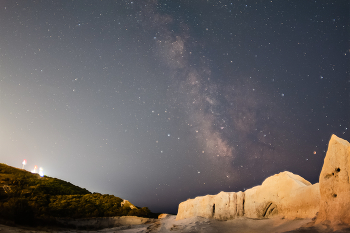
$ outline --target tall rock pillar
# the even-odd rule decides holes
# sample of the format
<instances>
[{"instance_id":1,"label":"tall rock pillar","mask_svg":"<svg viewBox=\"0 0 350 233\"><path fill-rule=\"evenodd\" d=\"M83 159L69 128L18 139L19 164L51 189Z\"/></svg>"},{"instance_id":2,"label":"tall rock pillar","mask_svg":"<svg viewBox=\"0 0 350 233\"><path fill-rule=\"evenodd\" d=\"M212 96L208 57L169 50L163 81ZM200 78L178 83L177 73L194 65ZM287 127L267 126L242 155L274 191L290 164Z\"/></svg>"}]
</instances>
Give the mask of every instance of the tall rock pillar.
<instances>
[{"instance_id":1,"label":"tall rock pillar","mask_svg":"<svg viewBox=\"0 0 350 233\"><path fill-rule=\"evenodd\" d=\"M334 135L330 138L328 149L319 179L320 191L320 208L317 217L316 224L323 223L333 226L350 225L350 148L350 143Z\"/></svg>"}]
</instances>

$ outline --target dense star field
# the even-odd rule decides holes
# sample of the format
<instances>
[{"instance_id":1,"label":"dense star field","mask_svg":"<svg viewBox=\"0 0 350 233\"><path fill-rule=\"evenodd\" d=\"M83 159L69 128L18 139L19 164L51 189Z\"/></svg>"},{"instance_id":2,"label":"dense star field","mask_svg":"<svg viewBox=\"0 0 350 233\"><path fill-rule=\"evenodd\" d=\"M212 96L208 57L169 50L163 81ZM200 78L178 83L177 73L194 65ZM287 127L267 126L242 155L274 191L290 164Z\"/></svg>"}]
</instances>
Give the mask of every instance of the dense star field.
<instances>
[{"instance_id":1,"label":"dense star field","mask_svg":"<svg viewBox=\"0 0 350 233\"><path fill-rule=\"evenodd\" d=\"M148 206L152 212L176 212L179 202L199 195L216 194L221 191L240 191L259 184L267 177L286 170L298 174L313 183L317 183L331 134L350 141L349 14L349 1L227 1L199 0L189 1L157 0L143 1L121 0L110 1L74 0L52 1L48 0L26 1L2 0L0 7L0 162L21 168L23 159L28 160L25 169L32 170L35 165L43 168L44 174L71 182L92 192L107 193L126 199L137 206Z\"/></svg>"}]
</instances>

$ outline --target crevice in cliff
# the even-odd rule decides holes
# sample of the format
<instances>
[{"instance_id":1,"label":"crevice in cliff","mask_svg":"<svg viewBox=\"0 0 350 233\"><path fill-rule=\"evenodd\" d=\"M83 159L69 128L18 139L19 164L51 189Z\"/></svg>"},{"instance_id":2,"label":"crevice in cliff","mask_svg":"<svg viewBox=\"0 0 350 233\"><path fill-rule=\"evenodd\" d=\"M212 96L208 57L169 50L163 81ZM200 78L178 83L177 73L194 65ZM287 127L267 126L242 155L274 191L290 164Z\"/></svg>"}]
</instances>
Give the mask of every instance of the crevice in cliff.
<instances>
[{"instance_id":1,"label":"crevice in cliff","mask_svg":"<svg viewBox=\"0 0 350 233\"><path fill-rule=\"evenodd\" d=\"M213 218L215 214L215 204L213 204L212 214Z\"/></svg>"},{"instance_id":2,"label":"crevice in cliff","mask_svg":"<svg viewBox=\"0 0 350 233\"><path fill-rule=\"evenodd\" d=\"M245 210L245 195L243 192L243 196L242 209L242 216L246 215L245 214L244 212Z\"/></svg>"},{"instance_id":3,"label":"crevice in cliff","mask_svg":"<svg viewBox=\"0 0 350 233\"><path fill-rule=\"evenodd\" d=\"M268 213L268 211L270 207L272 204L272 202L269 202L265 207L263 214L263 218L264 216L265 218Z\"/></svg>"},{"instance_id":4,"label":"crevice in cliff","mask_svg":"<svg viewBox=\"0 0 350 233\"><path fill-rule=\"evenodd\" d=\"M238 216L238 206L237 208L238 204L237 196L236 195L235 202L235 216Z\"/></svg>"},{"instance_id":5,"label":"crevice in cliff","mask_svg":"<svg viewBox=\"0 0 350 233\"><path fill-rule=\"evenodd\" d=\"M263 212L262 216L266 218L267 218L272 215L274 215L278 213L277 205L272 202L268 202L263 210Z\"/></svg>"}]
</instances>

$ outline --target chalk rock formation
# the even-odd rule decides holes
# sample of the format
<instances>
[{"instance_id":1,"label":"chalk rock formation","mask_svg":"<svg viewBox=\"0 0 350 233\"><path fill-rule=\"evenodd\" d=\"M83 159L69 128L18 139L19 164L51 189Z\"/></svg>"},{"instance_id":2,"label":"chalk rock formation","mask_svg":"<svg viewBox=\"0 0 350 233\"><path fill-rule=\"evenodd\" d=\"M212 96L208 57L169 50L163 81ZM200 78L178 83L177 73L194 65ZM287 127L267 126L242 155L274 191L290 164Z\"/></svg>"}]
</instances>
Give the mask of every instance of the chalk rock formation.
<instances>
[{"instance_id":1,"label":"chalk rock formation","mask_svg":"<svg viewBox=\"0 0 350 233\"><path fill-rule=\"evenodd\" d=\"M320 200L320 209L315 224L322 223L333 226L345 224L346 225L350 225L350 183L349 179L350 173L350 143L334 135L332 135L328 148L323 167L319 178L321 199Z\"/></svg>"},{"instance_id":2,"label":"chalk rock formation","mask_svg":"<svg viewBox=\"0 0 350 233\"><path fill-rule=\"evenodd\" d=\"M244 216L251 218L264 218L278 215L288 219L303 218L310 218L314 217L319 209L319 202L320 198L319 189L319 184L310 185L311 183L299 176L289 172L283 172L267 178L261 185L245 191Z\"/></svg>"},{"instance_id":3,"label":"chalk rock formation","mask_svg":"<svg viewBox=\"0 0 350 233\"><path fill-rule=\"evenodd\" d=\"M137 207L136 207L131 203L127 200L124 199L122 203L121 201L121 206L124 207L122 206L128 207L132 209L137 209Z\"/></svg>"},{"instance_id":4,"label":"chalk rock formation","mask_svg":"<svg viewBox=\"0 0 350 233\"><path fill-rule=\"evenodd\" d=\"M232 219L238 215L243 212L243 203L244 199L242 196L242 192L238 193L230 192L221 192L217 195L208 195L200 197L196 197L195 199L190 199L186 201L179 204L178 213L176 219L178 220L192 217L197 216L208 218L214 218L223 220Z\"/></svg>"},{"instance_id":5,"label":"chalk rock formation","mask_svg":"<svg viewBox=\"0 0 350 233\"><path fill-rule=\"evenodd\" d=\"M162 219L167 218L172 215L163 213L159 215L158 214L158 219Z\"/></svg>"},{"instance_id":6,"label":"chalk rock formation","mask_svg":"<svg viewBox=\"0 0 350 233\"><path fill-rule=\"evenodd\" d=\"M209 218L213 218L221 220L233 219L238 217L261 218L267 218L273 216L279 216L292 219L297 218L313 218L319 210L319 204L320 196L318 184L313 185L301 177L289 172L283 172L266 179L260 186L256 186L243 192L221 192L216 195L209 195L188 200L184 202L180 203L176 220L198 216Z\"/></svg>"}]
</instances>

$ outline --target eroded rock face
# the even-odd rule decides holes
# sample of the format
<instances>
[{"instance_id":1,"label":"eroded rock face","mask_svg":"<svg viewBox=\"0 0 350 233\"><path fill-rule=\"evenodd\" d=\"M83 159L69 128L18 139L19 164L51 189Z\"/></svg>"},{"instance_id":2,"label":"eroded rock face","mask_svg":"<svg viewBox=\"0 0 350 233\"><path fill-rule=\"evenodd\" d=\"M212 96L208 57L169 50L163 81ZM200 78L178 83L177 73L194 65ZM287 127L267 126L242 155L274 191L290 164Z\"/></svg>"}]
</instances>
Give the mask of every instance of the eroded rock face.
<instances>
[{"instance_id":1,"label":"eroded rock face","mask_svg":"<svg viewBox=\"0 0 350 233\"><path fill-rule=\"evenodd\" d=\"M321 197L320 204L320 210L317 217L316 224L326 222L330 225L342 225L340 224L350 225L350 183L349 179L350 167L350 143L334 135L332 135L322 169L319 180L320 184L320 193Z\"/></svg>"},{"instance_id":2,"label":"eroded rock face","mask_svg":"<svg viewBox=\"0 0 350 233\"><path fill-rule=\"evenodd\" d=\"M290 219L299 218L311 218L315 216L319 208L319 203L320 197L318 184L313 185L309 182L301 177L290 172L282 172L266 179L261 185L245 191L245 199L244 216L252 218L268 218L274 216L279 216Z\"/></svg>"},{"instance_id":3,"label":"eroded rock face","mask_svg":"<svg viewBox=\"0 0 350 233\"><path fill-rule=\"evenodd\" d=\"M184 202L180 203L176 219L178 220L192 217L197 216L208 218L214 218L222 220L226 220L235 218L238 212L242 212L242 210L237 210L237 208L243 208L236 205L244 200L242 198L237 202L237 193L231 192L221 192L217 195L209 195L198 197L194 199L190 199Z\"/></svg>"},{"instance_id":4,"label":"eroded rock face","mask_svg":"<svg viewBox=\"0 0 350 233\"><path fill-rule=\"evenodd\" d=\"M214 217L217 219L223 220L232 219L237 215L237 194L233 192L221 192L215 196L214 200L215 206Z\"/></svg>"},{"instance_id":5,"label":"eroded rock face","mask_svg":"<svg viewBox=\"0 0 350 233\"><path fill-rule=\"evenodd\" d=\"M188 200L184 202L180 203L176 220L198 216L223 220L233 219L238 217L261 218L267 218L275 216L279 216L290 219L299 218L313 218L319 209L319 203L320 197L318 184L313 185L301 177L289 172L282 172L266 179L260 186L256 186L243 192L222 192L216 195L209 195Z\"/></svg>"},{"instance_id":6,"label":"eroded rock face","mask_svg":"<svg viewBox=\"0 0 350 233\"><path fill-rule=\"evenodd\" d=\"M179 208L177 216L177 219L182 219L191 217L195 216L199 216L207 218L211 218L214 216L215 210L215 204L214 199L215 195L208 195L206 196L201 197L197 197L194 199L190 199L186 201L179 204Z\"/></svg>"}]
</instances>

